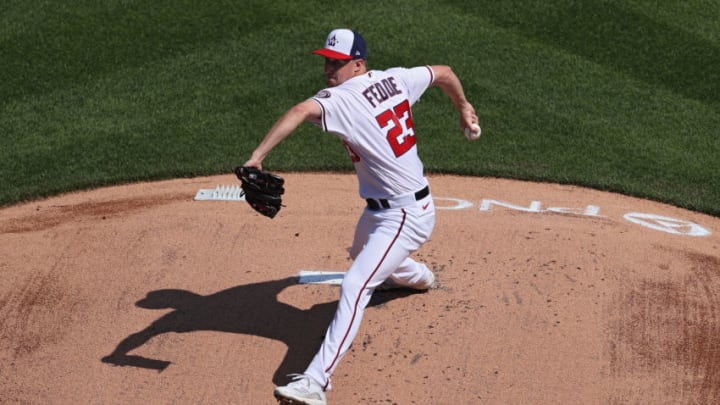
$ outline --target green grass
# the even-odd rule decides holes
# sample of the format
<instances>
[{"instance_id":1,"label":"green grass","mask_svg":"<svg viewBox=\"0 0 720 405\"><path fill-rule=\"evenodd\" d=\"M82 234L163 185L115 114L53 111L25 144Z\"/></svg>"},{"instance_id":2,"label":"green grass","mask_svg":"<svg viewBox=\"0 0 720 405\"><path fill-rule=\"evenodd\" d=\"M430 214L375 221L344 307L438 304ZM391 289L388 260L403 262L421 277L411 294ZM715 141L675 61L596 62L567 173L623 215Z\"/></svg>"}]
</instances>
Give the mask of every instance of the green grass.
<instances>
[{"instance_id":1,"label":"green grass","mask_svg":"<svg viewBox=\"0 0 720 405\"><path fill-rule=\"evenodd\" d=\"M328 30L345 25L359 30L368 41L370 68L432 64L451 64L481 116L483 135L479 142L467 143L457 127L457 116L444 94L432 88L414 108L420 151L428 171L576 184L648 198L720 217L720 35L720 3L707 0L662 3L646 0L371 1L330 7L319 1L294 2L161 0L152 2L121 0L57 2L6 0L0 8L0 206L68 191L132 181L228 173L233 166L244 162L266 131L286 109L323 88L322 60L308 52L321 45ZM352 170L338 139L306 124L269 156L265 166L274 170Z\"/></svg>"}]
</instances>

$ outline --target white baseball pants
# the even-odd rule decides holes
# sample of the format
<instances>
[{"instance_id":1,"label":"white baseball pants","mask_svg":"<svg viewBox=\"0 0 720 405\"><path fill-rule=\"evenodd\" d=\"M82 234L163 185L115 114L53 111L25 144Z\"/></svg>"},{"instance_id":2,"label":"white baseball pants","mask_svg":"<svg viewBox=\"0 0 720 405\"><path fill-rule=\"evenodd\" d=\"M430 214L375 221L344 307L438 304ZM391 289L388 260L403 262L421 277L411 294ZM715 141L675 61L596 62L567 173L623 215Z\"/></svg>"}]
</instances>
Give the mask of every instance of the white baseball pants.
<instances>
[{"instance_id":1,"label":"white baseball pants","mask_svg":"<svg viewBox=\"0 0 720 405\"><path fill-rule=\"evenodd\" d=\"M366 208L360 218L356 228L353 244L350 252L353 262L343 279L338 307L319 350L305 372L327 390L331 388L330 378L339 362L351 345L358 332L365 309L370 300L375 288L390 278L397 284L411 287L415 285L426 285L432 276L427 266L410 258L410 254L417 250L429 239L435 224L435 209L432 196L429 195L402 208L393 208L374 211Z\"/></svg>"}]
</instances>

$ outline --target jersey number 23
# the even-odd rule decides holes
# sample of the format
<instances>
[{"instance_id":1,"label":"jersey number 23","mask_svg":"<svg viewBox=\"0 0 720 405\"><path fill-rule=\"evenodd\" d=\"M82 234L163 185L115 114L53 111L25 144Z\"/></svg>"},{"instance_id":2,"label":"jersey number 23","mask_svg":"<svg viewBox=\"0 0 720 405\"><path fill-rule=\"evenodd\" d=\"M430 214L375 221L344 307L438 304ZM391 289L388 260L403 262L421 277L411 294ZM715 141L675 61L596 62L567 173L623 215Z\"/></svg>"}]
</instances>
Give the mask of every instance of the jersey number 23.
<instances>
[{"instance_id":1,"label":"jersey number 23","mask_svg":"<svg viewBox=\"0 0 720 405\"><path fill-rule=\"evenodd\" d=\"M393 107L384 111L375 117L381 129L386 130L385 135L388 142L396 157L399 157L411 149L416 143L416 138L409 101L405 100ZM343 142L353 162L356 163L360 161L359 157L347 143Z\"/></svg>"}]
</instances>

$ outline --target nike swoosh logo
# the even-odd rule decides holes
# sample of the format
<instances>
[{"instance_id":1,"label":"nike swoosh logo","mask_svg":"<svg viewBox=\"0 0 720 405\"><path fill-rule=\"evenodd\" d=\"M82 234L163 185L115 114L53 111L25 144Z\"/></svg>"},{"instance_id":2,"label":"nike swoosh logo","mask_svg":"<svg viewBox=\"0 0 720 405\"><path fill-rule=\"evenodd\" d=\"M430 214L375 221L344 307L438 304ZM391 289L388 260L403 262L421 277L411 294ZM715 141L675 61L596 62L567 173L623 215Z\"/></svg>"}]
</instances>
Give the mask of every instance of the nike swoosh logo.
<instances>
[{"instance_id":1,"label":"nike swoosh logo","mask_svg":"<svg viewBox=\"0 0 720 405\"><path fill-rule=\"evenodd\" d=\"M427 202L426 204L421 207L423 208L421 209L426 210L430 204L430 202Z\"/></svg>"}]
</instances>

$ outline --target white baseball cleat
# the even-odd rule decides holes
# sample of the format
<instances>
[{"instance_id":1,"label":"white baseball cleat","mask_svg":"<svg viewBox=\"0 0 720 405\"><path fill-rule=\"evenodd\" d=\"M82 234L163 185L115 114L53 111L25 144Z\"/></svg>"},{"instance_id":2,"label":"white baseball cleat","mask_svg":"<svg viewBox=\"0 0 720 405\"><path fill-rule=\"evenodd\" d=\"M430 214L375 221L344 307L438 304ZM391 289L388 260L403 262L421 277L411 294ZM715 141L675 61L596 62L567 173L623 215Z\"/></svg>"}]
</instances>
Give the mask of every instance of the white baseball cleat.
<instances>
[{"instance_id":1,"label":"white baseball cleat","mask_svg":"<svg viewBox=\"0 0 720 405\"><path fill-rule=\"evenodd\" d=\"M326 394L320 385L314 380L308 376L301 374L292 374L293 381L285 386L276 387L274 391L274 396L281 404L314 405L327 405Z\"/></svg>"},{"instance_id":2,"label":"white baseball cleat","mask_svg":"<svg viewBox=\"0 0 720 405\"><path fill-rule=\"evenodd\" d=\"M431 278L430 279L426 286L427 289L433 289L438 288L437 280L434 272L430 271Z\"/></svg>"},{"instance_id":3,"label":"white baseball cleat","mask_svg":"<svg viewBox=\"0 0 720 405\"><path fill-rule=\"evenodd\" d=\"M389 278L384 282L377 287L376 286L376 291L387 291L401 289L407 289L423 291L431 289L434 289L438 287L435 274L431 270L430 275L430 279L426 282L422 284L409 286L399 284Z\"/></svg>"}]
</instances>

